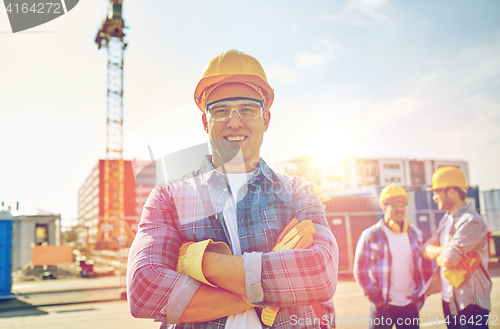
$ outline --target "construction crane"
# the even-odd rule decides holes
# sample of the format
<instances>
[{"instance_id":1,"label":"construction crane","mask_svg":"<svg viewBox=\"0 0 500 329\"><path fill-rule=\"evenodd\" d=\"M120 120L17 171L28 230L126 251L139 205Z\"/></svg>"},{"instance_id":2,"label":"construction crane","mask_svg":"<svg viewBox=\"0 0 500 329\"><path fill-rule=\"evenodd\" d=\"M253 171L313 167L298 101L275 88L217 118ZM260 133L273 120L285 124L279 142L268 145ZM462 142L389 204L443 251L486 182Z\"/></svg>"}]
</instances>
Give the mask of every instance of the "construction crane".
<instances>
[{"instance_id":1,"label":"construction crane","mask_svg":"<svg viewBox=\"0 0 500 329\"><path fill-rule=\"evenodd\" d=\"M123 78L124 54L127 44L124 40L125 35L124 31L125 26L122 14L122 0L109 0L108 10L102 25L97 34L95 41L99 49L106 48L107 53L107 148L104 169L104 200L103 215L99 221L95 249L118 249L124 245L132 232L125 221L124 200L124 171L123 148Z\"/></svg>"}]
</instances>

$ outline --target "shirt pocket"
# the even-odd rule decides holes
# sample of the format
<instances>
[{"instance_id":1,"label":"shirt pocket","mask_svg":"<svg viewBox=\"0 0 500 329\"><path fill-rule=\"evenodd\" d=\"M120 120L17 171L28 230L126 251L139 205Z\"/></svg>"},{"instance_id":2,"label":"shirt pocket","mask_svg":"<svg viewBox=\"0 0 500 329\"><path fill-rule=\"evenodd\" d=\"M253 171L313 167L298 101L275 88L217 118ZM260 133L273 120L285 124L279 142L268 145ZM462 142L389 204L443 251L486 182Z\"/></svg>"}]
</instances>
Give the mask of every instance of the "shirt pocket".
<instances>
[{"instance_id":1,"label":"shirt pocket","mask_svg":"<svg viewBox=\"0 0 500 329\"><path fill-rule=\"evenodd\" d=\"M228 243L224 229L220 224L220 222L214 216L199 219L195 221L187 222L189 221L182 221L186 224L182 225L178 224L178 231L181 237L181 239L191 241L197 242L202 241L207 239L211 239L215 241L223 241Z\"/></svg>"},{"instance_id":2,"label":"shirt pocket","mask_svg":"<svg viewBox=\"0 0 500 329\"><path fill-rule=\"evenodd\" d=\"M253 235L254 243L254 248L261 249L257 251L266 252L271 251L275 244L279 235L286 224L280 217L277 212L273 209L261 209L261 216L262 220L261 223L255 223L252 228L253 232L250 233Z\"/></svg>"},{"instance_id":3,"label":"shirt pocket","mask_svg":"<svg viewBox=\"0 0 500 329\"><path fill-rule=\"evenodd\" d=\"M291 219L291 212L286 210L283 206L281 202L273 197L270 197L268 201L264 206L260 205L260 222L254 222L250 229L250 234L253 235L254 246L258 251L267 252L271 251L275 245L279 235Z\"/></svg>"},{"instance_id":4,"label":"shirt pocket","mask_svg":"<svg viewBox=\"0 0 500 329\"><path fill-rule=\"evenodd\" d=\"M370 245L370 261L375 263L376 262L377 262L384 258L385 253L384 248L384 244L382 243L371 242Z\"/></svg>"}]
</instances>

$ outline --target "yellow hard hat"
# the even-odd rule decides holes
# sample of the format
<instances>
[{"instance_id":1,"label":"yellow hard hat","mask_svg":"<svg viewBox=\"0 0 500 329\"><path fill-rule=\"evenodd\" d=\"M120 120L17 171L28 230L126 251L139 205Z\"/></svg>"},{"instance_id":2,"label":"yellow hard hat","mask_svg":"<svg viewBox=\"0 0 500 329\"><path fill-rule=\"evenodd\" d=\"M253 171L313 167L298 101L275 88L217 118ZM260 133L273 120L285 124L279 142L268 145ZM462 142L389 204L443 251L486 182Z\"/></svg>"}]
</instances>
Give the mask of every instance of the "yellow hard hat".
<instances>
[{"instance_id":1,"label":"yellow hard hat","mask_svg":"<svg viewBox=\"0 0 500 329\"><path fill-rule=\"evenodd\" d=\"M229 50L212 59L208 64L204 73L195 90L194 96L196 104L205 113L206 101L212 91L221 85L229 83L241 83L249 86L258 92L264 105L264 110L268 111L274 101L274 92L268 83L263 69L260 63L253 57L237 50Z\"/></svg>"},{"instance_id":2,"label":"yellow hard hat","mask_svg":"<svg viewBox=\"0 0 500 329\"><path fill-rule=\"evenodd\" d=\"M432 187L426 189L427 191L450 187L456 187L464 189L468 189L465 174L458 168L450 166L442 167L435 171L432 177Z\"/></svg>"},{"instance_id":3,"label":"yellow hard hat","mask_svg":"<svg viewBox=\"0 0 500 329\"><path fill-rule=\"evenodd\" d=\"M404 188L400 186L394 184L390 184L382 189L381 194L380 192L379 203L380 207L382 208L390 201L394 201L392 200L399 199L404 200L404 202L408 202L409 198L409 194L407 194Z\"/></svg>"}]
</instances>

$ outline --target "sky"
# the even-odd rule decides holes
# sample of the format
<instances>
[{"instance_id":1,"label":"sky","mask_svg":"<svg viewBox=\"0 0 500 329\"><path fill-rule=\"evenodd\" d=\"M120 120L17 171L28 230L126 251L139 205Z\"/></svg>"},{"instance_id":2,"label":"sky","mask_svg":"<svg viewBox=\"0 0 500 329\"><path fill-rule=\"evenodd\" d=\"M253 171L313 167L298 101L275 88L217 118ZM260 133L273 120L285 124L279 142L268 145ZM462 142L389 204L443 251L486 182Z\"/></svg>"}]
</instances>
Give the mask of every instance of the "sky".
<instances>
[{"instance_id":1,"label":"sky","mask_svg":"<svg viewBox=\"0 0 500 329\"><path fill-rule=\"evenodd\" d=\"M253 56L260 61L275 92L270 128L265 134L261 155L271 166L306 154L338 158L343 156L457 160L468 161L470 186L479 186L481 190L500 189L500 1L393 1L389 0L287 1L196 0L147 2L124 0L123 13L127 28L124 75L124 154L126 159L149 159L147 144L151 145L155 159L206 140L201 121L201 113L194 104L193 93L208 60L227 50L237 49ZM81 0L74 9L57 19L25 31L13 34L5 10L0 10L0 201L14 208L16 203L61 214L66 223L77 217L77 191L99 159L106 157L106 51L97 49L94 40L109 4L103 0Z\"/></svg>"}]
</instances>

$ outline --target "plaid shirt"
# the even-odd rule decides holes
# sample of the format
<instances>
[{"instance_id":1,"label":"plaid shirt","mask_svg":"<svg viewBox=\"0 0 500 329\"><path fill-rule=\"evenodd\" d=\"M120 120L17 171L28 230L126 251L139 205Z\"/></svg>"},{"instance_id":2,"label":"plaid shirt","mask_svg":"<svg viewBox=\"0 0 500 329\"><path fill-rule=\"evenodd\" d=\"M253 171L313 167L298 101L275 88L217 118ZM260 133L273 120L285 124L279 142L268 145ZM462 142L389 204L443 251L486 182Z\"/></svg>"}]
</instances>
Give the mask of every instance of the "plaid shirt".
<instances>
[{"instance_id":1,"label":"plaid shirt","mask_svg":"<svg viewBox=\"0 0 500 329\"><path fill-rule=\"evenodd\" d=\"M247 280L247 293L251 302L260 306L268 305L281 307L272 328L319 328L318 324L313 324L314 314L311 305L324 302L332 298L337 283L338 248L334 237L327 224L322 204L312 185L297 177L289 178L274 172L260 159L256 174L238 193L237 213L239 237L244 260ZM201 284L190 277L175 272L181 240L200 241L208 239L225 242L231 247L230 238L223 217L223 210L230 193L223 174L215 171L208 156L202 163L200 170L152 191L144 207L138 232L130 249L127 277L129 307L133 316L154 319L161 322L179 323L183 311ZM270 252L276 243L278 236L292 218L302 220L312 220L316 229L313 246L306 250L290 250ZM175 328L224 328L226 317L203 323L180 323ZM259 295L249 291L248 280L253 277L257 283L254 289L260 290L260 300L251 299Z\"/></svg>"},{"instance_id":2,"label":"plaid shirt","mask_svg":"<svg viewBox=\"0 0 500 329\"><path fill-rule=\"evenodd\" d=\"M439 236L446 225L446 216L450 216L452 220L452 224L449 235L451 239L443 253L445 260L455 267L470 252L477 252L481 256L482 264L476 268L468 275L463 283L457 288L450 285L451 289L450 294L450 301L449 305L451 314L455 315L469 305L473 304L490 311L491 307L490 295L492 287L492 283L487 270L489 257L487 247L487 226L482 216L467 204L451 215L445 214L443 218L440 222L436 231L426 244L440 245ZM424 291L426 295L441 292L441 280L440 267L438 267L426 285Z\"/></svg>"},{"instance_id":3,"label":"plaid shirt","mask_svg":"<svg viewBox=\"0 0 500 329\"><path fill-rule=\"evenodd\" d=\"M383 301L387 306L388 304L392 259L386 234L383 230L384 221L382 219L376 224L363 231L358 241L355 256L353 272L355 280L372 303L376 305ZM419 309L423 304L423 298L419 298L420 293L426 280L432 275L432 264L422 257L423 245L424 245L423 236L420 230L413 225L409 225L408 233L413 257L414 269L416 269L413 276L416 286L414 293L414 297Z\"/></svg>"}]
</instances>

